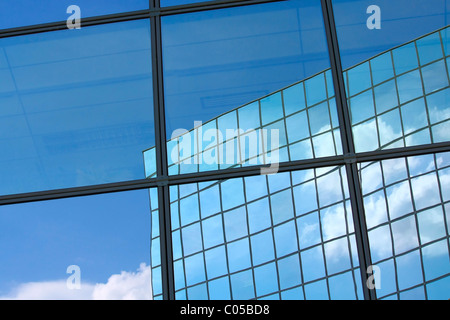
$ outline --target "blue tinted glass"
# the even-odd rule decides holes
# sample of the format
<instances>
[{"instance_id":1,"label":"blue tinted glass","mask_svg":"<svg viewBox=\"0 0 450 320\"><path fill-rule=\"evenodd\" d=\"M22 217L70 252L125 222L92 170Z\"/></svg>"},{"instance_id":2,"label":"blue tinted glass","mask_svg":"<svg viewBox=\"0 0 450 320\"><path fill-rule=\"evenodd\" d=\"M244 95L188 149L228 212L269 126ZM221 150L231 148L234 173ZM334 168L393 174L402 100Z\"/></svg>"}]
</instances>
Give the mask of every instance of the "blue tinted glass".
<instances>
[{"instance_id":1,"label":"blue tinted glass","mask_svg":"<svg viewBox=\"0 0 450 320\"><path fill-rule=\"evenodd\" d=\"M441 91L431 94L426 97L426 101L428 106L430 121L432 123L439 122L449 117L445 116L450 110L450 89L446 89Z\"/></svg>"},{"instance_id":2,"label":"blue tinted glass","mask_svg":"<svg viewBox=\"0 0 450 320\"><path fill-rule=\"evenodd\" d=\"M393 142L395 143L402 136L402 130L400 117L400 113L398 109L395 109L382 115L378 117L377 122L379 130L379 134L380 144L382 148L391 146ZM393 146L397 146L396 144L393 144Z\"/></svg>"},{"instance_id":3,"label":"blue tinted glass","mask_svg":"<svg viewBox=\"0 0 450 320\"><path fill-rule=\"evenodd\" d=\"M376 109L377 113L381 113L394 107L398 106L398 101L396 85L395 80L392 80L375 87L374 90Z\"/></svg>"},{"instance_id":4,"label":"blue tinted glass","mask_svg":"<svg viewBox=\"0 0 450 320\"><path fill-rule=\"evenodd\" d=\"M427 295L428 299L433 300L447 300L448 298L448 289L450 286L450 276L441 279L430 283L426 285Z\"/></svg>"},{"instance_id":5,"label":"blue tinted glass","mask_svg":"<svg viewBox=\"0 0 450 320\"><path fill-rule=\"evenodd\" d=\"M172 6L180 5L185 4L189 4L202 2L209 1L207 0L160 0L161 6L161 7ZM208 0L210 1L212 0Z\"/></svg>"},{"instance_id":6,"label":"blue tinted glass","mask_svg":"<svg viewBox=\"0 0 450 320\"><path fill-rule=\"evenodd\" d=\"M227 266L226 254L225 250L225 246L222 246L205 251L205 257L206 267L208 279L214 278L228 273Z\"/></svg>"},{"instance_id":7,"label":"blue tinted glass","mask_svg":"<svg viewBox=\"0 0 450 320\"><path fill-rule=\"evenodd\" d=\"M182 249L181 238L181 234L180 230L179 230L172 232L173 251L173 255L175 260L181 258L182 256ZM158 254L160 254L159 251Z\"/></svg>"},{"instance_id":8,"label":"blue tinted glass","mask_svg":"<svg viewBox=\"0 0 450 320\"><path fill-rule=\"evenodd\" d=\"M301 258L304 281L306 282L325 276L324 260L323 255L322 248L321 246L317 246L313 248L302 252L301 253Z\"/></svg>"},{"instance_id":9,"label":"blue tinted glass","mask_svg":"<svg viewBox=\"0 0 450 320\"><path fill-rule=\"evenodd\" d=\"M408 288L418 284L423 281L422 270L419 251L413 251L413 252L400 256L396 258L397 268L398 285L400 290Z\"/></svg>"},{"instance_id":10,"label":"blue tinted glass","mask_svg":"<svg viewBox=\"0 0 450 320\"><path fill-rule=\"evenodd\" d=\"M0 250L5 263L0 264L0 294L3 299L52 299L74 299L89 300L99 296L103 299L124 299L128 296L138 299L151 299L150 285L153 278L153 295L161 292L160 281L161 271L158 267L150 271L150 252L157 240L150 241L151 223L148 190L131 191L27 203L23 204L6 205L0 206L0 232L2 239L9 239L0 242ZM70 280L66 281L70 275L81 275L81 290L68 286ZM116 280L123 284L120 291L109 291L109 285ZM156 256L152 251L152 260L158 263ZM67 267L75 265L79 267L78 271Z\"/></svg>"},{"instance_id":11,"label":"blue tinted glass","mask_svg":"<svg viewBox=\"0 0 450 320\"><path fill-rule=\"evenodd\" d=\"M230 276L231 280L231 284L233 299L238 300L246 300L254 298L255 294L254 291L252 270L247 270Z\"/></svg>"},{"instance_id":12,"label":"blue tinted glass","mask_svg":"<svg viewBox=\"0 0 450 320\"><path fill-rule=\"evenodd\" d=\"M293 188L293 192L295 204L296 215L298 215L309 212L313 210L317 209L318 204L317 203L317 196L315 182L311 180L310 182L306 182L300 185Z\"/></svg>"},{"instance_id":13,"label":"blue tinted glass","mask_svg":"<svg viewBox=\"0 0 450 320\"><path fill-rule=\"evenodd\" d=\"M400 292L400 300L425 300L424 286L420 286L403 292Z\"/></svg>"},{"instance_id":14,"label":"blue tinted glass","mask_svg":"<svg viewBox=\"0 0 450 320\"><path fill-rule=\"evenodd\" d=\"M217 185L206 189L199 194L200 196L200 204L201 214L202 218L207 217L211 215L220 211L221 210L220 205L220 197L219 188Z\"/></svg>"},{"instance_id":15,"label":"blue tinted glass","mask_svg":"<svg viewBox=\"0 0 450 320\"><path fill-rule=\"evenodd\" d=\"M254 233L262 230L271 226L270 208L269 205L268 198L264 198L255 202L254 202L247 205L249 225L250 233Z\"/></svg>"},{"instance_id":16,"label":"blue tinted glass","mask_svg":"<svg viewBox=\"0 0 450 320\"><path fill-rule=\"evenodd\" d=\"M378 84L393 77L394 77L394 73L393 69L391 53L389 52L380 55L370 60L371 69L372 75L372 80L374 85Z\"/></svg>"},{"instance_id":17,"label":"blue tinted glass","mask_svg":"<svg viewBox=\"0 0 450 320\"><path fill-rule=\"evenodd\" d=\"M434 33L421 39L417 41L417 47L420 61L421 65L423 65L438 59L443 58L443 53L440 38L440 33Z\"/></svg>"},{"instance_id":18,"label":"blue tinted glass","mask_svg":"<svg viewBox=\"0 0 450 320\"><path fill-rule=\"evenodd\" d=\"M350 269L351 265L350 263L349 246L348 241L345 237L331 242L324 244L324 250L326 259L327 271L329 275L344 271L345 270Z\"/></svg>"},{"instance_id":19,"label":"blue tinted glass","mask_svg":"<svg viewBox=\"0 0 450 320\"><path fill-rule=\"evenodd\" d=\"M408 101L423 95L422 83L419 71L417 70L405 74L397 78L398 93L399 95L400 103L404 103Z\"/></svg>"},{"instance_id":20,"label":"blue tinted glass","mask_svg":"<svg viewBox=\"0 0 450 320\"><path fill-rule=\"evenodd\" d=\"M379 269L381 276L380 282L381 281L380 285L377 289L377 297L383 297L396 291L397 290L396 283L396 273L395 269L394 260L390 259L376 265Z\"/></svg>"},{"instance_id":21,"label":"blue tinted glass","mask_svg":"<svg viewBox=\"0 0 450 320\"><path fill-rule=\"evenodd\" d=\"M176 290L181 288L185 287L185 276L184 272L183 261L181 260L174 262L174 272L175 288Z\"/></svg>"},{"instance_id":22,"label":"blue tinted glass","mask_svg":"<svg viewBox=\"0 0 450 320\"><path fill-rule=\"evenodd\" d=\"M207 248L217 245L224 242L223 228L222 221L222 215L217 215L202 221L202 225L203 237L204 247Z\"/></svg>"},{"instance_id":23,"label":"blue tinted glass","mask_svg":"<svg viewBox=\"0 0 450 320\"><path fill-rule=\"evenodd\" d=\"M379 148L378 137L378 133L375 119L372 119L357 125L353 127L353 133L355 144L355 149L357 152L361 152L374 150Z\"/></svg>"},{"instance_id":24,"label":"blue tinted glass","mask_svg":"<svg viewBox=\"0 0 450 320\"><path fill-rule=\"evenodd\" d=\"M177 128L192 129L195 121L209 121L233 109L244 106L258 99L269 97L261 101L261 116L264 123L278 119L283 116L281 96L279 90L292 85L292 91L287 89L283 92L285 107L289 114L303 107L302 90L295 92L297 82L330 68L320 3L316 1L294 0L215 10L168 16L162 18L163 61L167 135L170 136ZM307 95L312 102L326 99L325 77L321 74L320 89L307 85ZM247 127L252 121L244 121ZM265 103L274 98L274 103ZM267 96L277 91L274 96Z\"/></svg>"},{"instance_id":25,"label":"blue tinted glass","mask_svg":"<svg viewBox=\"0 0 450 320\"><path fill-rule=\"evenodd\" d=\"M292 240L297 238L297 235L295 226L294 221L290 221L279 226L275 227L274 232L276 251L277 257L281 257L298 250L297 242Z\"/></svg>"},{"instance_id":26,"label":"blue tinted glass","mask_svg":"<svg viewBox=\"0 0 450 320\"><path fill-rule=\"evenodd\" d=\"M229 279L228 277L224 277L208 282L209 293L211 301L212 300L229 300L231 299L230 294L230 284Z\"/></svg>"},{"instance_id":27,"label":"blue tinted glass","mask_svg":"<svg viewBox=\"0 0 450 320\"><path fill-rule=\"evenodd\" d=\"M257 295L260 296L268 294L273 292L278 291L277 271L275 263L271 263L255 268L254 270L256 289Z\"/></svg>"},{"instance_id":28,"label":"blue tinted glass","mask_svg":"<svg viewBox=\"0 0 450 320\"><path fill-rule=\"evenodd\" d=\"M268 178L269 190L271 193L287 188L291 186L290 173L288 172L284 172L286 173L278 173L274 175L268 175L267 178Z\"/></svg>"},{"instance_id":29,"label":"blue tinted glass","mask_svg":"<svg viewBox=\"0 0 450 320\"><path fill-rule=\"evenodd\" d=\"M6 0L0 2L0 29L12 28L37 24L60 21L67 21L74 11L70 10L67 14L68 8L72 5L76 5L80 8L81 18L132 11L147 9L149 8L149 0L130 0L126 1L118 0L98 0L94 1L86 0L79 0L75 1L69 0L42 0L38 1L28 0Z\"/></svg>"},{"instance_id":30,"label":"blue tinted glass","mask_svg":"<svg viewBox=\"0 0 450 320\"><path fill-rule=\"evenodd\" d=\"M448 56L450 53L450 28L446 28L440 32L442 38L444 50L445 55Z\"/></svg>"},{"instance_id":31,"label":"blue tinted glass","mask_svg":"<svg viewBox=\"0 0 450 320\"><path fill-rule=\"evenodd\" d=\"M294 217L293 207L292 200L292 194L291 189L289 189L275 194L270 197L273 223L276 224Z\"/></svg>"},{"instance_id":32,"label":"blue tinted glass","mask_svg":"<svg viewBox=\"0 0 450 320\"><path fill-rule=\"evenodd\" d=\"M324 74L320 74L318 75L313 77L305 81L305 85L306 97L307 105L310 106L314 105L326 99L327 97Z\"/></svg>"},{"instance_id":33,"label":"blue tinted glass","mask_svg":"<svg viewBox=\"0 0 450 320\"><path fill-rule=\"evenodd\" d=\"M252 103L239 109L238 110L239 124L239 128L245 131L251 129L255 129L261 126L261 118L260 114L259 103L258 102L254 102Z\"/></svg>"},{"instance_id":34,"label":"blue tinted glass","mask_svg":"<svg viewBox=\"0 0 450 320\"><path fill-rule=\"evenodd\" d=\"M352 300L356 299L353 277L351 272L346 273L335 276L329 278L330 298L334 300Z\"/></svg>"},{"instance_id":35,"label":"blue tinted glass","mask_svg":"<svg viewBox=\"0 0 450 320\"><path fill-rule=\"evenodd\" d=\"M184 260L185 265L186 281L186 285L189 286L201 282L205 280L205 273L204 264L203 253L200 253L189 257Z\"/></svg>"},{"instance_id":36,"label":"blue tinted glass","mask_svg":"<svg viewBox=\"0 0 450 320\"><path fill-rule=\"evenodd\" d=\"M388 257L392 256L392 242L390 234L389 226L382 226L369 231L369 238L371 250L371 255L374 262L376 262Z\"/></svg>"},{"instance_id":37,"label":"blue tinted glass","mask_svg":"<svg viewBox=\"0 0 450 320\"><path fill-rule=\"evenodd\" d=\"M450 266L448 245L447 240L443 240L424 247L422 252L423 254L423 263L426 281L434 279L447 274L450 272Z\"/></svg>"},{"instance_id":38,"label":"blue tinted glass","mask_svg":"<svg viewBox=\"0 0 450 320\"><path fill-rule=\"evenodd\" d=\"M245 185L246 197L247 201L251 201L256 199L267 195L267 191L266 176L262 175L258 175L256 176L250 177L246 177L245 180Z\"/></svg>"},{"instance_id":39,"label":"blue tinted glass","mask_svg":"<svg viewBox=\"0 0 450 320\"><path fill-rule=\"evenodd\" d=\"M240 270L250 267L250 259L249 242L248 237L244 239L240 240L227 244L227 249L229 268L230 272L234 272Z\"/></svg>"},{"instance_id":40,"label":"blue tinted glass","mask_svg":"<svg viewBox=\"0 0 450 320\"><path fill-rule=\"evenodd\" d=\"M288 138L290 143L306 138L310 136L308 121L306 110L296 114L287 118L286 117L287 132Z\"/></svg>"},{"instance_id":41,"label":"blue tinted glass","mask_svg":"<svg viewBox=\"0 0 450 320\"><path fill-rule=\"evenodd\" d=\"M382 164L383 176L386 185L389 185L393 183L401 180L407 178L408 175L406 167L405 159L387 159L389 160L384 160L380 163Z\"/></svg>"},{"instance_id":42,"label":"blue tinted glass","mask_svg":"<svg viewBox=\"0 0 450 320\"><path fill-rule=\"evenodd\" d=\"M208 295L207 291L206 284L202 284L195 286L187 289L188 298L192 300L206 300L208 299Z\"/></svg>"},{"instance_id":43,"label":"blue tinted glass","mask_svg":"<svg viewBox=\"0 0 450 320\"><path fill-rule=\"evenodd\" d=\"M298 288L295 288L281 292L282 301L283 300L304 300L303 289L300 287L296 287Z\"/></svg>"},{"instance_id":44,"label":"blue tinted glass","mask_svg":"<svg viewBox=\"0 0 450 320\"><path fill-rule=\"evenodd\" d=\"M182 231L183 251L185 255L189 255L191 254L202 250L202 237L200 227L200 223L196 223L194 224L189 226L182 229Z\"/></svg>"},{"instance_id":45,"label":"blue tinted glass","mask_svg":"<svg viewBox=\"0 0 450 320\"><path fill-rule=\"evenodd\" d=\"M301 248L304 248L320 243L321 239L319 220L317 211L316 212L303 216L297 219L297 225L299 236L299 244Z\"/></svg>"},{"instance_id":46,"label":"blue tinted glass","mask_svg":"<svg viewBox=\"0 0 450 320\"><path fill-rule=\"evenodd\" d=\"M2 129L0 136L0 147L3 151L0 156L2 183L0 187L0 194L37 191L109 183L143 178L145 174L142 152L154 145L152 80L149 20L135 21L87 27L77 30L67 30L0 39L0 56L7 57L8 64L0 66L0 77L3 83L0 92L0 125Z\"/></svg>"},{"instance_id":47,"label":"blue tinted glass","mask_svg":"<svg viewBox=\"0 0 450 320\"><path fill-rule=\"evenodd\" d=\"M247 217L245 207L241 207L225 213L224 214L225 232L227 241L231 241L246 235L248 234L247 223Z\"/></svg>"},{"instance_id":48,"label":"blue tinted glass","mask_svg":"<svg viewBox=\"0 0 450 320\"><path fill-rule=\"evenodd\" d=\"M367 89L371 86L370 71L369 63L366 62L348 70L347 73L348 78L348 82L350 97L358 93Z\"/></svg>"},{"instance_id":49,"label":"blue tinted glass","mask_svg":"<svg viewBox=\"0 0 450 320\"><path fill-rule=\"evenodd\" d=\"M393 50L394 69L397 75L407 72L418 67L418 62L416 50L414 43L410 43Z\"/></svg>"},{"instance_id":50,"label":"blue tinted glass","mask_svg":"<svg viewBox=\"0 0 450 320\"><path fill-rule=\"evenodd\" d=\"M283 259L278 260L278 269L280 285L281 290L295 286L301 284L300 264L298 254L293 255Z\"/></svg>"},{"instance_id":51,"label":"blue tinted glass","mask_svg":"<svg viewBox=\"0 0 450 320\"><path fill-rule=\"evenodd\" d=\"M265 98L261 99L260 103L261 107L261 115L262 125L270 123L283 117L283 108L282 104L281 93L276 93Z\"/></svg>"},{"instance_id":52,"label":"blue tinted glass","mask_svg":"<svg viewBox=\"0 0 450 320\"><path fill-rule=\"evenodd\" d=\"M418 246L418 240L417 229L416 223L413 216L409 216L393 223L392 224L392 229L394 248L394 253L399 254L415 248Z\"/></svg>"},{"instance_id":53,"label":"blue tinted glass","mask_svg":"<svg viewBox=\"0 0 450 320\"><path fill-rule=\"evenodd\" d=\"M425 175L412 179L411 180L412 193L416 210L424 209L425 208L437 204L441 202L437 177L435 173L432 173ZM428 196L423 196L425 192Z\"/></svg>"},{"instance_id":54,"label":"blue tinted glass","mask_svg":"<svg viewBox=\"0 0 450 320\"><path fill-rule=\"evenodd\" d=\"M237 179L230 179L222 182L221 194L223 210L226 210L240 205L244 203L243 178L239 178Z\"/></svg>"},{"instance_id":55,"label":"blue tinted glass","mask_svg":"<svg viewBox=\"0 0 450 320\"><path fill-rule=\"evenodd\" d=\"M190 196L181 200L180 201L180 213L181 225L184 225L183 226L198 220L199 219L198 194L194 194Z\"/></svg>"},{"instance_id":56,"label":"blue tinted glass","mask_svg":"<svg viewBox=\"0 0 450 320\"><path fill-rule=\"evenodd\" d=\"M427 94L442 88L448 87L449 83L445 65L444 60L442 60L433 63L422 68L422 74L425 92Z\"/></svg>"},{"instance_id":57,"label":"blue tinted glass","mask_svg":"<svg viewBox=\"0 0 450 320\"><path fill-rule=\"evenodd\" d=\"M308 109L308 113L310 124L311 136L331 129L330 116L328 108L328 104L325 102L318 105Z\"/></svg>"},{"instance_id":58,"label":"blue tinted glass","mask_svg":"<svg viewBox=\"0 0 450 320\"><path fill-rule=\"evenodd\" d=\"M306 107L305 104L305 95L302 82L283 90L283 100L285 112L286 116L296 112L302 110Z\"/></svg>"},{"instance_id":59,"label":"blue tinted glass","mask_svg":"<svg viewBox=\"0 0 450 320\"><path fill-rule=\"evenodd\" d=\"M419 99L404 105L401 107L401 111L403 126L405 134L427 126L428 122L427 121L427 113L424 101L423 99Z\"/></svg>"},{"instance_id":60,"label":"blue tinted glass","mask_svg":"<svg viewBox=\"0 0 450 320\"><path fill-rule=\"evenodd\" d=\"M305 298L308 300L327 300L329 299L328 294L327 283L324 279L320 281L314 282L305 286Z\"/></svg>"},{"instance_id":61,"label":"blue tinted glass","mask_svg":"<svg viewBox=\"0 0 450 320\"><path fill-rule=\"evenodd\" d=\"M182 290L181 290L175 293L175 296L177 300L185 300L187 299L186 294L186 289ZM161 299L162 301L162 298Z\"/></svg>"},{"instance_id":62,"label":"blue tinted glass","mask_svg":"<svg viewBox=\"0 0 450 320\"><path fill-rule=\"evenodd\" d=\"M350 99L350 105L352 120L353 124L366 120L374 116L375 111L373 101L373 94L371 90L369 90L354 97Z\"/></svg>"},{"instance_id":63,"label":"blue tinted glass","mask_svg":"<svg viewBox=\"0 0 450 320\"><path fill-rule=\"evenodd\" d=\"M399 0L395 1L381 0L375 3L365 0L332 0L336 22L340 47L344 69L352 66L359 62L364 61L378 54L446 26L450 9L446 0L433 0L425 2L418 0ZM370 5L377 5L380 10L379 20L376 12ZM412 57L405 57L406 60L415 56L415 51ZM381 22L377 27L377 21Z\"/></svg>"},{"instance_id":64,"label":"blue tinted glass","mask_svg":"<svg viewBox=\"0 0 450 320\"><path fill-rule=\"evenodd\" d=\"M270 230L251 236L251 244L253 264L258 265L269 261L274 259L275 255L274 256L273 236L272 232L273 231Z\"/></svg>"}]
</instances>

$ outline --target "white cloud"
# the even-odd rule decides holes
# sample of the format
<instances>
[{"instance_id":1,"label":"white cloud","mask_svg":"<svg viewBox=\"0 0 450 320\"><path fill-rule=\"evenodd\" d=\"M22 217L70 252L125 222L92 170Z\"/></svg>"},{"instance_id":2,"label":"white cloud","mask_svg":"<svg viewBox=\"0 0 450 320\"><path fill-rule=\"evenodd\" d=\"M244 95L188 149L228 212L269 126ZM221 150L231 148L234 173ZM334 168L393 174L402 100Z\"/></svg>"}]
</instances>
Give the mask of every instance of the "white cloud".
<instances>
[{"instance_id":1,"label":"white cloud","mask_svg":"<svg viewBox=\"0 0 450 320\"><path fill-rule=\"evenodd\" d=\"M112 275L108 280L106 284L96 284L91 297L95 300L147 300L151 299L151 292L150 288L151 280L151 269L142 262L137 272L132 273L123 271L119 274Z\"/></svg>"},{"instance_id":2,"label":"white cloud","mask_svg":"<svg viewBox=\"0 0 450 320\"><path fill-rule=\"evenodd\" d=\"M7 295L0 297L1 300L148 300L152 298L151 285L151 268L144 263L142 263L136 272L131 272L123 271L119 274L111 275L106 283L99 283L95 284L83 282L81 278L81 289L69 289L65 280L34 282L30 282L21 284L12 289Z\"/></svg>"}]
</instances>

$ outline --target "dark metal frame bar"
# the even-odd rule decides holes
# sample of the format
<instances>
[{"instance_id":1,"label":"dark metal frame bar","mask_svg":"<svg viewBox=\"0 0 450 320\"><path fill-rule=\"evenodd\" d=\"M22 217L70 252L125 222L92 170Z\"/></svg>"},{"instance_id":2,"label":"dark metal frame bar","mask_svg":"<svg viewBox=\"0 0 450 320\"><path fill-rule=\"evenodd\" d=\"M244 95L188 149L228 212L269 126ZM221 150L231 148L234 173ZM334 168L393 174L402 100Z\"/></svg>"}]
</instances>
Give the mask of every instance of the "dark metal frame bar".
<instances>
[{"instance_id":1,"label":"dark metal frame bar","mask_svg":"<svg viewBox=\"0 0 450 320\"><path fill-rule=\"evenodd\" d=\"M82 26L89 26L141 19L150 19L151 31L155 133L157 177L153 179L145 179L81 187L0 196L0 206L4 205L57 199L150 188L157 188L160 214L161 260L163 298L167 300L175 299L171 230L169 188L174 185L257 175L261 174L261 166L232 168L189 174L170 176L168 172L165 120L161 33L161 17L170 15L282 1L285 0L221 0L166 7L160 7L160 0L149 0L149 9L145 10L92 17L82 19ZM361 267L361 280L365 299L376 299L375 291L368 289L365 285L367 278L366 270L371 263L361 189L357 166L358 162L364 162L450 151L450 142L374 151L355 154L351 124L339 51L338 39L331 0L321 0L335 94L342 141L343 155L283 163L279 167L279 172L283 172L331 166L342 166L346 167L358 251ZM4 38L67 29L66 20L50 23L0 30L0 39Z\"/></svg>"}]
</instances>

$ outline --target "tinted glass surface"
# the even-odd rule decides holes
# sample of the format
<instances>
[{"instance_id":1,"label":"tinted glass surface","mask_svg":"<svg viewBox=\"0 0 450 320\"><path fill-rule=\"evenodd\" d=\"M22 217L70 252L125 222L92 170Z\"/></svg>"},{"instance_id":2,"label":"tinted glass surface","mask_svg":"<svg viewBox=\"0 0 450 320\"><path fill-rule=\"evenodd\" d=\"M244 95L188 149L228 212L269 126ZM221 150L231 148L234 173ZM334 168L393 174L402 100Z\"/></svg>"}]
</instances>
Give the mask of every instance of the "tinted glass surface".
<instances>
[{"instance_id":1,"label":"tinted glass surface","mask_svg":"<svg viewBox=\"0 0 450 320\"><path fill-rule=\"evenodd\" d=\"M450 202L449 184L450 178L450 158L448 153L442 153L361 164L361 177L372 261L379 269L380 285L377 289L377 296L381 299L447 299L450 273L449 246L449 233L448 233Z\"/></svg>"},{"instance_id":2,"label":"tinted glass surface","mask_svg":"<svg viewBox=\"0 0 450 320\"><path fill-rule=\"evenodd\" d=\"M350 205L347 191L345 170L339 167L327 168L322 169L281 173L275 175L240 178L203 183L171 186L170 191L173 251L174 256L175 284L177 299L288 299L354 299L361 298L358 262ZM210 203L217 203L215 210L210 210ZM328 292L326 283L331 284Z\"/></svg>"},{"instance_id":3,"label":"tinted glass surface","mask_svg":"<svg viewBox=\"0 0 450 320\"><path fill-rule=\"evenodd\" d=\"M0 76L2 84L0 91L0 175L2 179L0 194L6 194L91 185L145 178L142 151L154 143L150 39L149 20L133 21L82 28L78 30L69 30L0 39Z\"/></svg>"},{"instance_id":4,"label":"tinted glass surface","mask_svg":"<svg viewBox=\"0 0 450 320\"><path fill-rule=\"evenodd\" d=\"M211 0L207 1L209 0L160 0L160 3L161 7L172 6L180 5L184 4L188 4L204 2L206 1L210 2Z\"/></svg>"},{"instance_id":5,"label":"tinted glass surface","mask_svg":"<svg viewBox=\"0 0 450 320\"><path fill-rule=\"evenodd\" d=\"M332 82L324 30L320 1L289 1L162 17L163 61L167 133L170 173L174 174L222 169L237 166L273 163L274 156L279 162L340 154L340 148Z\"/></svg>"},{"instance_id":6,"label":"tinted glass surface","mask_svg":"<svg viewBox=\"0 0 450 320\"><path fill-rule=\"evenodd\" d=\"M449 141L449 120L448 105L450 101L448 94L449 86L448 65L447 61L449 2L444 0L420 1L378 1L375 7L371 1L359 0L334 0L333 5L346 86L346 90L354 134L356 151L360 152Z\"/></svg>"},{"instance_id":7,"label":"tinted glass surface","mask_svg":"<svg viewBox=\"0 0 450 320\"><path fill-rule=\"evenodd\" d=\"M0 268L0 299L41 300L56 300L63 299L92 300L151 299L150 240L151 223L148 190L134 191L56 200L0 206L0 250L2 261Z\"/></svg>"},{"instance_id":8,"label":"tinted glass surface","mask_svg":"<svg viewBox=\"0 0 450 320\"><path fill-rule=\"evenodd\" d=\"M79 0L75 1L69 0L41 0L37 1L31 0L4 0L0 2L0 29L12 28L32 25L60 21L65 21L71 17L74 11L72 9L68 10L70 6L75 5L79 7L81 18L140 10L149 8L149 0Z\"/></svg>"}]
</instances>

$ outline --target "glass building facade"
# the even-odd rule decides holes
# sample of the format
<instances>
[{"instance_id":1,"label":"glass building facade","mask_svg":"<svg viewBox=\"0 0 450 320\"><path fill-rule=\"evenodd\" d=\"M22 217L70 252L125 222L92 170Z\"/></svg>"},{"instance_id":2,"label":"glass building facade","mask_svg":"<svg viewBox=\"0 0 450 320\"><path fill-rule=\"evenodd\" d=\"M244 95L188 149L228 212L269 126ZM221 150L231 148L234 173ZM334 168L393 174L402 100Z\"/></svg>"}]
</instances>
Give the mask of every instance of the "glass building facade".
<instances>
[{"instance_id":1,"label":"glass building facade","mask_svg":"<svg viewBox=\"0 0 450 320\"><path fill-rule=\"evenodd\" d=\"M38 3L22 0L0 5L0 175L0 239L16 239L0 243L0 256L5 263L0 268L0 298L26 298L38 291L48 294L44 297L111 299L310 300L447 299L450 286L450 31L450 2L446 0L416 1L319 0L147 1L43 1ZM67 267L75 265L82 269L83 290L71 290L62 285ZM76 11L71 5L80 8L80 29L70 24ZM33 273L20 266L32 266Z\"/></svg>"}]
</instances>

